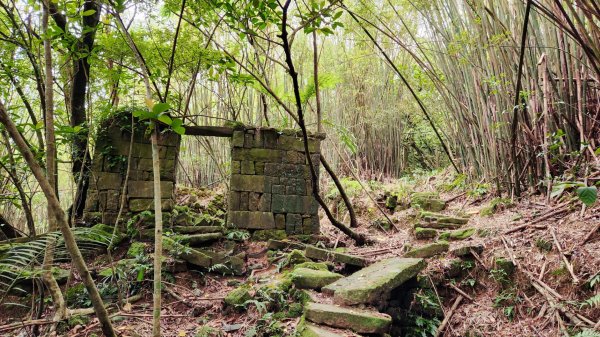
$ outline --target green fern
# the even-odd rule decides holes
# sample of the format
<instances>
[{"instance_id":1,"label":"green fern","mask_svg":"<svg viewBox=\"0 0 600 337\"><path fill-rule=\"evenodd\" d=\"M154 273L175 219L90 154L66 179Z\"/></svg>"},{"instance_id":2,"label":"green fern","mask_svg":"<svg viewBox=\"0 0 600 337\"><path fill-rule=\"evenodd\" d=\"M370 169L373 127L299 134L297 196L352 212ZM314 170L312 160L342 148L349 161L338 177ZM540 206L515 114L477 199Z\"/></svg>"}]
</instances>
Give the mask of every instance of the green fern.
<instances>
[{"instance_id":1,"label":"green fern","mask_svg":"<svg viewBox=\"0 0 600 337\"><path fill-rule=\"evenodd\" d=\"M600 332L595 331L590 329L585 329L575 335L571 336L574 337L600 337Z\"/></svg>"},{"instance_id":2,"label":"green fern","mask_svg":"<svg viewBox=\"0 0 600 337\"><path fill-rule=\"evenodd\" d=\"M581 307L584 308L585 307L596 308L600 307L600 293L593 296L590 298L585 300L581 303Z\"/></svg>"},{"instance_id":3,"label":"green fern","mask_svg":"<svg viewBox=\"0 0 600 337\"><path fill-rule=\"evenodd\" d=\"M60 232L51 232L35 238L31 241L23 243L11 243L2 245L2 255L0 255L0 305L11 290L17 293L27 293L27 291L18 287L19 283L25 281L39 279L41 276L41 266L48 242L53 239L55 243L54 256L54 264L69 262L71 259L62 236ZM72 229L76 241L81 252L84 256L88 256L106 248L110 244L112 235L112 228L102 225L98 225L91 228L76 228ZM115 241L120 241L120 236L114 240Z\"/></svg>"}]
</instances>

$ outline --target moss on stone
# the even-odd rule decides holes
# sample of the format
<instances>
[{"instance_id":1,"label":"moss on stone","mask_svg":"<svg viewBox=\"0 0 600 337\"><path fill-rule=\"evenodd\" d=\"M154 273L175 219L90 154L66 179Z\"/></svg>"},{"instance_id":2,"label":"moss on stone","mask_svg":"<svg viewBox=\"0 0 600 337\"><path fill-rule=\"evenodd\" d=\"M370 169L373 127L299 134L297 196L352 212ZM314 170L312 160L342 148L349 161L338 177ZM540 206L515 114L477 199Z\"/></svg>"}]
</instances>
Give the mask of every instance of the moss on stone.
<instances>
[{"instance_id":1,"label":"moss on stone","mask_svg":"<svg viewBox=\"0 0 600 337\"><path fill-rule=\"evenodd\" d=\"M319 324L325 324L334 327L346 329L350 329L358 333L368 333L379 334L386 333L391 325L392 320L390 316L377 312L354 309L332 305L313 303L309 303L306 307L305 316L307 320Z\"/></svg>"},{"instance_id":2,"label":"moss on stone","mask_svg":"<svg viewBox=\"0 0 600 337\"><path fill-rule=\"evenodd\" d=\"M442 253L448 251L449 247L449 243L445 241L441 241L429 244L412 249L405 254L406 257L426 258L434 256Z\"/></svg>"},{"instance_id":3,"label":"moss on stone","mask_svg":"<svg viewBox=\"0 0 600 337\"><path fill-rule=\"evenodd\" d=\"M476 228L463 228L465 229L460 229L451 231L447 231L440 234L439 239L444 240L463 240L470 237L476 232Z\"/></svg>"},{"instance_id":4,"label":"moss on stone","mask_svg":"<svg viewBox=\"0 0 600 337\"><path fill-rule=\"evenodd\" d=\"M428 239L435 238L437 234L437 230L436 230L432 228L428 228L416 227L414 233L415 231L415 237L418 239Z\"/></svg>"},{"instance_id":5,"label":"moss on stone","mask_svg":"<svg viewBox=\"0 0 600 337\"><path fill-rule=\"evenodd\" d=\"M334 282L343 277L342 275L328 271L324 270L317 270L305 268L296 268L291 274L292 281L297 288L304 289L320 289L325 286L329 284Z\"/></svg>"},{"instance_id":6,"label":"moss on stone","mask_svg":"<svg viewBox=\"0 0 600 337\"><path fill-rule=\"evenodd\" d=\"M416 192L411 195L411 206L414 208L419 208L428 211L438 212L444 209L446 205L444 201L439 198L439 194L435 192Z\"/></svg>"},{"instance_id":7,"label":"moss on stone","mask_svg":"<svg viewBox=\"0 0 600 337\"><path fill-rule=\"evenodd\" d=\"M311 262L311 260L307 258L303 252L299 250L293 249L287 256L287 264L290 266L294 266L298 264L307 262Z\"/></svg>"},{"instance_id":8,"label":"moss on stone","mask_svg":"<svg viewBox=\"0 0 600 337\"><path fill-rule=\"evenodd\" d=\"M244 303L252 298L249 291L249 287L245 286L241 286L229 292L224 299L224 303L229 306L234 307L240 306L244 304Z\"/></svg>"},{"instance_id":9,"label":"moss on stone","mask_svg":"<svg viewBox=\"0 0 600 337\"><path fill-rule=\"evenodd\" d=\"M287 238L287 235L285 230L267 229L269 230L257 230L252 233L252 239L255 241L267 241L272 239L275 240L283 240Z\"/></svg>"},{"instance_id":10,"label":"moss on stone","mask_svg":"<svg viewBox=\"0 0 600 337\"><path fill-rule=\"evenodd\" d=\"M300 268L305 268L315 270L320 270L327 271L329 270L329 266L325 263L321 262L302 262L304 263L297 264L294 268L294 270Z\"/></svg>"},{"instance_id":11,"label":"moss on stone","mask_svg":"<svg viewBox=\"0 0 600 337\"><path fill-rule=\"evenodd\" d=\"M127 252L126 256L130 258L134 258L143 255L145 251L145 244L141 242L133 242L130 246Z\"/></svg>"}]
</instances>

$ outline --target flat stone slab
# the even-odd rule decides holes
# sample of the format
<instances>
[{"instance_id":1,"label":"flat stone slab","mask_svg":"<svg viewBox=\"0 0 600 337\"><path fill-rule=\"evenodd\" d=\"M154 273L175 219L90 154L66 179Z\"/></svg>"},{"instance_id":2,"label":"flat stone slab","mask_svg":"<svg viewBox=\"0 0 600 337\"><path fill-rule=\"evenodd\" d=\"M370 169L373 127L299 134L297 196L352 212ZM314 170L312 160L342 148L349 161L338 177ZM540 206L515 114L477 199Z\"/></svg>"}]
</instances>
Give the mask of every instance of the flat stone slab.
<instances>
[{"instance_id":1,"label":"flat stone slab","mask_svg":"<svg viewBox=\"0 0 600 337\"><path fill-rule=\"evenodd\" d=\"M188 244L192 246L209 242L215 241L221 239L223 235L222 233L208 233L204 234L200 234L182 235L179 236L182 242Z\"/></svg>"},{"instance_id":2,"label":"flat stone slab","mask_svg":"<svg viewBox=\"0 0 600 337\"><path fill-rule=\"evenodd\" d=\"M270 239L267 244L267 248L271 250L280 250L293 249L304 250L306 246L305 244L289 241L282 240Z\"/></svg>"},{"instance_id":3,"label":"flat stone slab","mask_svg":"<svg viewBox=\"0 0 600 337\"><path fill-rule=\"evenodd\" d=\"M451 252L454 255L458 257L462 257L472 255L471 250L477 254L481 254L484 250L484 246L480 244L468 244L463 246L452 249Z\"/></svg>"},{"instance_id":4,"label":"flat stone slab","mask_svg":"<svg viewBox=\"0 0 600 337\"><path fill-rule=\"evenodd\" d=\"M445 241L440 241L434 243L428 244L418 247L414 248L407 252L404 256L406 257L421 258L425 258L432 257L439 254L446 252L449 248L449 243Z\"/></svg>"},{"instance_id":5,"label":"flat stone slab","mask_svg":"<svg viewBox=\"0 0 600 337\"><path fill-rule=\"evenodd\" d=\"M291 273L292 281L296 287L302 289L319 289L340 279L344 277L342 275L325 270L317 270L306 268L297 268Z\"/></svg>"},{"instance_id":6,"label":"flat stone slab","mask_svg":"<svg viewBox=\"0 0 600 337\"><path fill-rule=\"evenodd\" d=\"M392 290L398 287L408 280L414 277L426 266L426 262L422 259L418 258L389 258L391 259L382 260L347 277L339 280L327 286L323 287L322 291L326 293L334 295L334 301L338 303L352 305L366 303L374 303L388 298Z\"/></svg>"},{"instance_id":7,"label":"flat stone slab","mask_svg":"<svg viewBox=\"0 0 600 337\"><path fill-rule=\"evenodd\" d=\"M439 239L442 240L463 240L468 238L475 234L476 230L475 228L464 228L460 229L451 231L447 231L440 234Z\"/></svg>"},{"instance_id":8,"label":"flat stone slab","mask_svg":"<svg viewBox=\"0 0 600 337\"><path fill-rule=\"evenodd\" d=\"M462 224L449 223L431 222L421 222L416 225L415 224L415 228L423 228L442 229L457 229L463 226Z\"/></svg>"},{"instance_id":9,"label":"flat stone slab","mask_svg":"<svg viewBox=\"0 0 600 337\"><path fill-rule=\"evenodd\" d=\"M337 252L325 249L321 249L313 246L306 246L305 253L306 257L313 259L338 262L356 266L363 267L368 265L368 261L364 258L347 254Z\"/></svg>"},{"instance_id":10,"label":"flat stone slab","mask_svg":"<svg viewBox=\"0 0 600 337\"><path fill-rule=\"evenodd\" d=\"M174 233L185 234L201 234L214 233L218 233L222 232L222 227L218 226L174 226L170 228Z\"/></svg>"},{"instance_id":11,"label":"flat stone slab","mask_svg":"<svg viewBox=\"0 0 600 337\"><path fill-rule=\"evenodd\" d=\"M369 311L332 305L315 303L308 303L305 308L305 316L307 320L314 323L327 325L333 327L351 330L358 333L365 333L382 334L387 332L391 326L392 320L389 315L380 313L375 311Z\"/></svg>"},{"instance_id":12,"label":"flat stone slab","mask_svg":"<svg viewBox=\"0 0 600 337\"><path fill-rule=\"evenodd\" d=\"M425 220L426 221L434 221L439 223L454 224L467 224L469 220L468 218L459 217L442 214L438 213L424 211L422 212L421 213L421 218Z\"/></svg>"},{"instance_id":13,"label":"flat stone slab","mask_svg":"<svg viewBox=\"0 0 600 337\"><path fill-rule=\"evenodd\" d=\"M428 239L435 238L438 234L436 229L430 228L426 228L416 227L414 231L415 237L418 239Z\"/></svg>"},{"instance_id":14,"label":"flat stone slab","mask_svg":"<svg viewBox=\"0 0 600 337\"><path fill-rule=\"evenodd\" d=\"M313 324L309 323L305 323L302 328L302 329L299 333L299 337L347 337L347 334L341 334L334 332Z\"/></svg>"}]
</instances>

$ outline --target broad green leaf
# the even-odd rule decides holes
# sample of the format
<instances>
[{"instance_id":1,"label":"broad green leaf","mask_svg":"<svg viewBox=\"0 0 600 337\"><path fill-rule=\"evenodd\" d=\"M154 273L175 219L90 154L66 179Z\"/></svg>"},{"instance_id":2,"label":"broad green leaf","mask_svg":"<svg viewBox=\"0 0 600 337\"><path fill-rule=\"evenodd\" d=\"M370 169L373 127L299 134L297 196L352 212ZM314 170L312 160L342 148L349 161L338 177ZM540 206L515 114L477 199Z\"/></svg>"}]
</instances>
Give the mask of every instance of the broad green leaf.
<instances>
[{"instance_id":1,"label":"broad green leaf","mask_svg":"<svg viewBox=\"0 0 600 337\"><path fill-rule=\"evenodd\" d=\"M173 121L172 120L168 115L164 114L160 115L159 115L157 119L161 122L168 125L171 125Z\"/></svg>"},{"instance_id":2,"label":"broad green leaf","mask_svg":"<svg viewBox=\"0 0 600 337\"><path fill-rule=\"evenodd\" d=\"M157 114L159 114L168 110L169 108L170 110L170 105L167 103L158 103L153 106L152 111Z\"/></svg>"},{"instance_id":3,"label":"broad green leaf","mask_svg":"<svg viewBox=\"0 0 600 337\"><path fill-rule=\"evenodd\" d=\"M82 12L82 16L90 16L96 13L96 10L90 9L91 10L87 10Z\"/></svg>"},{"instance_id":4,"label":"broad green leaf","mask_svg":"<svg viewBox=\"0 0 600 337\"><path fill-rule=\"evenodd\" d=\"M597 189L594 185L590 187L581 187L576 190L577 194L579 198L585 205L590 206L591 206L596 202L597 198Z\"/></svg>"}]
</instances>

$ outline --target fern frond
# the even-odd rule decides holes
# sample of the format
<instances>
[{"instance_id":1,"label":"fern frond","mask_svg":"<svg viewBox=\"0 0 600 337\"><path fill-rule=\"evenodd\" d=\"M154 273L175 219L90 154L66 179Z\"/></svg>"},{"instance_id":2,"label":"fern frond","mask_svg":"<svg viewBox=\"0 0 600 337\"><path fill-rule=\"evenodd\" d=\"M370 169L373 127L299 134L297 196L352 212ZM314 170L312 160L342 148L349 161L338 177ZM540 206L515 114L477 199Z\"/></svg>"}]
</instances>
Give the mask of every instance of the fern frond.
<instances>
[{"instance_id":1,"label":"fern frond","mask_svg":"<svg viewBox=\"0 0 600 337\"><path fill-rule=\"evenodd\" d=\"M575 335L572 336L574 337L600 337L600 332L598 332L594 330L589 329L585 329Z\"/></svg>"},{"instance_id":2,"label":"fern frond","mask_svg":"<svg viewBox=\"0 0 600 337\"><path fill-rule=\"evenodd\" d=\"M2 303L7 294L11 291L18 293L28 293L28 291L20 287L23 282L30 282L41 277L41 267L46 249L51 239L54 243L54 264L70 262L70 257L62 236L60 232L52 232L38 237L31 241L22 243L13 243L3 245L0 257L0 304ZM82 255L86 256L90 256L106 249L111 242L112 234L112 229L106 226L100 227L95 227L89 228L76 228L72 229L74 236ZM120 236L114 239L119 242Z\"/></svg>"}]
</instances>

